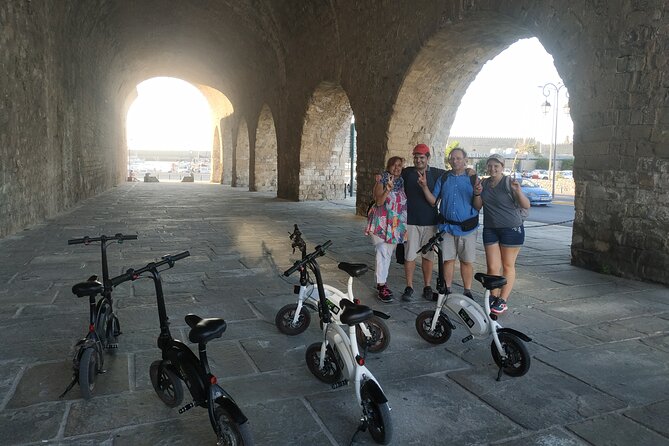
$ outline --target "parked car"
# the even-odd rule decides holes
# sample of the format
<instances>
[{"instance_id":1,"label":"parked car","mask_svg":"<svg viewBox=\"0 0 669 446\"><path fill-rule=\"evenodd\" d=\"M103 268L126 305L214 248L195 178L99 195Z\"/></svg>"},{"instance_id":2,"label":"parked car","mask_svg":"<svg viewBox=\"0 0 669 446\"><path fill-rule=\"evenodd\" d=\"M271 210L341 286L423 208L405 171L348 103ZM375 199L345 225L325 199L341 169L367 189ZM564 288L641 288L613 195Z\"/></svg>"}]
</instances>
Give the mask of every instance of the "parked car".
<instances>
[{"instance_id":1,"label":"parked car","mask_svg":"<svg viewBox=\"0 0 669 446\"><path fill-rule=\"evenodd\" d=\"M523 192L529 200L532 206L541 205L545 206L552 203L552 198L551 193L541 187L536 183L529 179L522 179L521 184L521 188Z\"/></svg>"},{"instance_id":2,"label":"parked car","mask_svg":"<svg viewBox=\"0 0 669 446\"><path fill-rule=\"evenodd\" d=\"M510 176L513 179L521 180L522 179L522 175L521 173L517 171L515 172L511 172L510 169L506 169L503 171L504 175Z\"/></svg>"},{"instance_id":3,"label":"parked car","mask_svg":"<svg viewBox=\"0 0 669 446\"><path fill-rule=\"evenodd\" d=\"M536 169L531 172L531 178L534 179L549 179L549 172L546 170L542 170Z\"/></svg>"},{"instance_id":4,"label":"parked car","mask_svg":"<svg viewBox=\"0 0 669 446\"><path fill-rule=\"evenodd\" d=\"M571 170L563 170L558 173L558 178L573 180L573 171Z\"/></svg>"}]
</instances>

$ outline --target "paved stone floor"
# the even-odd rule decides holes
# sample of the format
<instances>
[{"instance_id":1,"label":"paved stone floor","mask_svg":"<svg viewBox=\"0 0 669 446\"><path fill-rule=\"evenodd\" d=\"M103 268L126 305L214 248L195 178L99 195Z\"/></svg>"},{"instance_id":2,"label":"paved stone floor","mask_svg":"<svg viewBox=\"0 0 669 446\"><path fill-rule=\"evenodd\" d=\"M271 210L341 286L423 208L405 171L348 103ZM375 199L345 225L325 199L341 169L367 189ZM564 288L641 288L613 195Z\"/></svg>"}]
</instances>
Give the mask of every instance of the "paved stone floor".
<instances>
[{"instance_id":1,"label":"paved stone floor","mask_svg":"<svg viewBox=\"0 0 669 446\"><path fill-rule=\"evenodd\" d=\"M295 203L219 185L183 183L136 183L121 185L56 218L0 241L0 444L78 444L135 445L214 444L214 437L204 410L196 408L183 415L164 406L151 389L147 366L160 355L156 345L158 318L150 280L123 284L114 291L123 331L118 350L106 357L107 374L99 376L94 399L83 401L77 386L61 400L58 396L70 381L73 345L87 330L87 302L72 296L70 286L100 271L98 247L67 246L67 238L124 232L138 235L138 240L109 247L109 262L113 274L148 263L164 254L190 250L191 255L163 275L173 334L185 339L187 332L183 316L189 312L228 320L228 328L221 339L208 344L214 371L248 416L258 445L349 445L360 416L351 387L332 390L311 375L304 363L305 347L320 339L316 319L305 333L291 338L279 333L273 323L277 309L295 299L291 289L295 279L284 280L278 275L298 257L291 252L288 232L298 223L310 248L330 238L334 245L321 262L327 283L344 287L347 277L335 267L338 261L374 263L372 244L363 235L364 220L354 215L353 201ZM391 403L395 445L665 445L669 444L669 290L664 286L621 279L575 268L569 264L570 228L527 223L527 242L518 259L518 278L508 312L499 322L532 335L532 367L526 376L497 381L488 340L460 343L464 330L458 328L448 342L434 347L421 339L414 329L415 315L433 305L427 302L381 304L375 299L373 271L356 281L354 290L363 302L390 313L391 346L384 352L369 356L367 364L380 381ZM399 294L403 288L403 270L393 263L388 284ZM368 433L360 433L353 444L372 444ZM476 270L484 270L484 254L479 249ZM483 290L475 284L478 299Z\"/></svg>"}]
</instances>

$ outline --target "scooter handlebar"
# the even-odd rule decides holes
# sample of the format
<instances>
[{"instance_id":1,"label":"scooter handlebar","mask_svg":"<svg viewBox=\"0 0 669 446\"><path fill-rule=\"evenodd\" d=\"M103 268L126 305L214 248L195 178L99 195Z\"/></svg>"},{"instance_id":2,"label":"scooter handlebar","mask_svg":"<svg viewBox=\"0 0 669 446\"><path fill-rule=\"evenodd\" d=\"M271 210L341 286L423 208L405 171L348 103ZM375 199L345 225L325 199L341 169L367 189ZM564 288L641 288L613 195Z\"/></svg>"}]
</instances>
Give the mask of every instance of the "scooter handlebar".
<instances>
[{"instance_id":1,"label":"scooter handlebar","mask_svg":"<svg viewBox=\"0 0 669 446\"><path fill-rule=\"evenodd\" d=\"M286 277L301 269L316 258L324 255L326 250L332 245L332 241L330 239L324 243L315 247L313 252L305 257L301 260L295 262L293 266L286 270L283 274Z\"/></svg>"},{"instance_id":2,"label":"scooter handlebar","mask_svg":"<svg viewBox=\"0 0 669 446\"><path fill-rule=\"evenodd\" d=\"M68 245L79 244L89 244L95 242L118 241L120 242L124 240L135 240L139 237L134 234L129 235L125 235L121 233L116 234L112 236L101 235L97 237L93 237L85 236L81 238L69 239L68 241Z\"/></svg>"},{"instance_id":3,"label":"scooter handlebar","mask_svg":"<svg viewBox=\"0 0 669 446\"><path fill-rule=\"evenodd\" d=\"M424 245L417 251L417 254L426 254L439 242L443 241L443 236L445 232L446 231L439 231Z\"/></svg>"}]
</instances>

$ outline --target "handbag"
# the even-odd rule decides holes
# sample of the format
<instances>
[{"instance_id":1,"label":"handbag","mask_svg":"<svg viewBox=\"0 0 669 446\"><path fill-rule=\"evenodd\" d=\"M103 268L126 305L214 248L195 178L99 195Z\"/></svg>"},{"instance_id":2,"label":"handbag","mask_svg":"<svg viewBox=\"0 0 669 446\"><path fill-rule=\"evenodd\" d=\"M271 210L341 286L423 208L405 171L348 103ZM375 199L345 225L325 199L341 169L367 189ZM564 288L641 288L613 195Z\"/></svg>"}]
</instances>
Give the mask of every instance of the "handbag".
<instances>
[{"instance_id":1,"label":"handbag","mask_svg":"<svg viewBox=\"0 0 669 446\"><path fill-rule=\"evenodd\" d=\"M397 246L395 251L396 261L399 264L404 264L405 262L405 244L400 242Z\"/></svg>"},{"instance_id":2,"label":"handbag","mask_svg":"<svg viewBox=\"0 0 669 446\"><path fill-rule=\"evenodd\" d=\"M474 229L478 226L479 222L479 215L475 216L461 222L444 219L444 222L450 224L455 225L459 225L462 230L466 232L470 231Z\"/></svg>"}]
</instances>

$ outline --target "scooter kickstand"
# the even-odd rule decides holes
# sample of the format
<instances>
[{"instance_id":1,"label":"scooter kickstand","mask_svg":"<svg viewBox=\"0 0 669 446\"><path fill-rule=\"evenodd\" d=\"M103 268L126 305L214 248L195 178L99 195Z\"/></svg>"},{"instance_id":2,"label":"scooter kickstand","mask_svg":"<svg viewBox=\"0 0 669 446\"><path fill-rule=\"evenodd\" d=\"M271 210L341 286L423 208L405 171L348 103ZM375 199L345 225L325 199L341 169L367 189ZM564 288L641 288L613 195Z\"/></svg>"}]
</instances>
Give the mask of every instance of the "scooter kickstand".
<instances>
[{"instance_id":1,"label":"scooter kickstand","mask_svg":"<svg viewBox=\"0 0 669 446\"><path fill-rule=\"evenodd\" d=\"M504 360L502 360L502 366L500 366L498 372L496 381L501 381L501 377L503 372L503 366Z\"/></svg>"}]
</instances>

